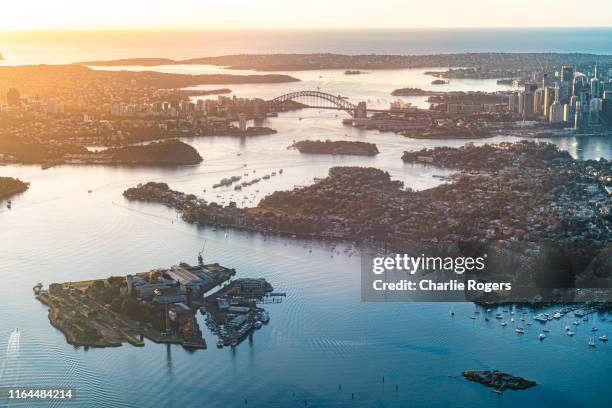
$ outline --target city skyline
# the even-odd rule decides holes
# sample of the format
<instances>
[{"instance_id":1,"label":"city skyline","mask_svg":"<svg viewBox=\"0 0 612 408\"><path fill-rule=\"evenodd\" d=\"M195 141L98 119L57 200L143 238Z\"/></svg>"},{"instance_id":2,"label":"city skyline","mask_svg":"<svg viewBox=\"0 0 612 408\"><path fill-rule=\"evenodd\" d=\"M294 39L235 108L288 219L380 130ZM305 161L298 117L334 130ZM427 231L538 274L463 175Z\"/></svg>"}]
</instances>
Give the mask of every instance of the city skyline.
<instances>
[{"instance_id":1,"label":"city skyline","mask_svg":"<svg viewBox=\"0 0 612 408\"><path fill-rule=\"evenodd\" d=\"M576 13L575 4L570 2L546 0L539 2L517 0L508 8L501 11L484 0L475 0L459 3L448 0L443 0L433 3L409 1L385 0L374 3L361 0L353 1L342 0L331 2L316 0L300 5L298 14L295 3L273 0L268 0L264 3L241 0L231 0L223 3L199 2L188 0L169 2L137 0L130 2L92 0L86 4L75 0L63 0L61 11L57 4L38 0L28 0L14 5L4 5L1 20L3 30L143 29L286 29L290 28L299 29L395 28L399 29L422 28L442 28L601 27L612 26L612 13L606 13L605 9L612 11L610 3L604 0L590 1L590 9L600 10L596 13Z\"/></svg>"}]
</instances>

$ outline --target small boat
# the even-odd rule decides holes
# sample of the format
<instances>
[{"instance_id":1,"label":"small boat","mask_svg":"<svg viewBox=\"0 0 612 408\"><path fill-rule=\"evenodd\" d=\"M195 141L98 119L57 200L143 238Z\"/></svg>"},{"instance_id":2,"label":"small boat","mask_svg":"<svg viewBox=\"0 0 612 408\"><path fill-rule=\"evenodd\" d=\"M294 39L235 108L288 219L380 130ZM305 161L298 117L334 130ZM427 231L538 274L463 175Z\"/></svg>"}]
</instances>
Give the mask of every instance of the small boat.
<instances>
[{"instance_id":1,"label":"small boat","mask_svg":"<svg viewBox=\"0 0 612 408\"><path fill-rule=\"evenodd\" d=\"M570 331L566 331L566 335L571 337L572 336L575 334L574 332Z\"/></svg>"},{"instance_id":2,"label":"small boat","mask_svg":"<svg viewBox=\"0 0 612 408\"><path fill-rule=\"evenodd\" d=\"M475 320L476 318L476 316L470 316L470 319Z\"/></svg>"},{"instance_id":3,"label":"small boat","mask_svg":"<svg viewBox=\"0 0 612 408\"><path fill-rule=\"evenodd\" d=\"M546 328L545 328L541 331L545 333L551 332L550 331L550 330Z\"/></svg>"},{"instance_id":4,"label":"small boat","mask_svg":"<svg viewBox=\"0 0 612 408\"><path fill-rule=\"evenodd\" d=\"M254 328L256 329L260 329L262 326L262 322L260 321L256 321L253 325Z\"/></svg>"},{"instance_id":5,"label":"small boat","mask_svg":"<svg viewBox=\"0 0 612 408\"><path fill-rule=\"evenodd\" d=\"M456 315L455 314L454 310L452 309L454 308L450 308L449 310L449 314L452 316Z\"/></svg>"},{"instance_id":6,"label":"small boat","mask_svg":"<svg viewBox=\"0 0 612 408\"><path fill-rule=\"evenodd\" d=\"M265 324L269 322L269 314L267 312L263 312L260 317L260 321Z\"/></svg>"},{"instance_id":7,"label":"small boat","mask_svg":"<svg viewBox=\"0 0 612 408\"><path fill-rule=\"evenodd\" d=\"M523 327L521 326L519 326L515 329L516 333L520 334L524 334L525 332Z\"/></svg>"},{"instance_id":8,"label":"small boat","mask_svg":"<svg viewBox=\"0 0 612 408\"><path fill-rule=\"evenodd\" d=\"M604 342L608 341L608 337L607 335L603 335L599 337L599 340Z\"/></svg>"},{"instance_id":9,"label":"small boat","mask_svg":"<svg viewBox=\"0 0 612 408\"><path fill-rule=\"evenodd\" d=\"M511 322L513 322L514 324L515 320L514 315L513 317L512 315Z\"/></svg>"},{"instance_id":10,"label":"small boat","mask_svg":"<svg viewBox=\"0 0 612 408\"><path fill-rule=\"evenodd\" d=\"M565 329L566 332L571 330L570 326L567 325L566 324Z\"/></svg>"},{"instance_id":11,"label":"small boat","mask_svg":"<svg viewBox=\"0 0 612 408\"><path fill-rule=\"evenodd\" d=\"M217 348L223 348L223 341L220 339L218 339L216 343Z\"/></svg>"},{"instance_id":12,"label":"small boat","mask_svg":"<svg viewBox=\"0 0 612 408\"><path fill-rule=\"evenodd\" d=\"M499 389L495 389L490 392L498 394L503 394L503 391Z\"/></svg>"},{"instance_id":13,"label":"small boat","mask_svg":"<svg viewBox=\"0 0 612 408\"><path fill-rule=\"evenodd\" d=\"M553 314L553 318L556 319L560 319L561 317L561 313L559 312L555 312L557 313Z\"/></svg>"},{"instance_id":14,"label":"small boat","mask_svg":"<svg viewBox=\"0 0 612 408\"><path fill-rule=\"evenodd\" d=\"M501 324L501 326L505 327L507 324L507 322L506 321L502 321Z\"/></svg>"},{"instance_id":15,"label":"small boat","mask_svg":"<svg viewBox=\"0 0 612 408\"><path fill-rule=\"evenodd\" d=\"M540 333L539 336L539 340L541 341L545 339L546 337L547 336L543 333Z\"/></svg>"},{"instance_id":16,"label":"small boat","mask_svg":"<svg viewBox=\"0 0 612 408\"><path fill-rule=\"evenodd\" d=\"M595 347L595 344L594 337L592 337L589 339L588 346L591 347Z\"/></svg>"},{"instance_id":17,"label":"small boat","mask_svg":"<svg viewBox=\"0 0 612 408\"><path fill-rule=\"evenodd\" d=\"M595 326L592 327L592 332L594 332L598 331L598 328Z\"/></svg>"},{"instance_id":18,"label":"small boat","mask_svg":"<svg viewBox=\"0 0 612 408\"><path fill-rule=\"evenodd\" d=\"M230 344L232 348L235 348L237 346L238 342L236 339L233 339Z\"/></svg>"},{"instance_id":19,"label":"small boat","mask_svg":"<svg viewBox=\"0 0 612 408\"><path fill-rule=\"evenodd\" d=\"M574 321L573 324L577 326L581 324L582 323L578 320Z\"/></svg>"}]
</instances>

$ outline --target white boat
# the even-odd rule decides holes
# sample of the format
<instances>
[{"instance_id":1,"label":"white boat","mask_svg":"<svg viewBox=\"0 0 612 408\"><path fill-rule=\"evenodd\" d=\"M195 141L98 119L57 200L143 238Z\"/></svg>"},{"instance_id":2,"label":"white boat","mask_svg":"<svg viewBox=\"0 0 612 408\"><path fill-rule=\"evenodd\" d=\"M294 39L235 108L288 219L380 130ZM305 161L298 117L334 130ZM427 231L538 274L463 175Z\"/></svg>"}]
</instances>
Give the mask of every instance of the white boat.
<instances>
[{"instance_id":1,"label":"white boat","mask_svg":"<svg viewBox=\"0 0 612 408\"><path fill-rule=\"evenodd\" d=\"M588 346L591 347L595 347L595 344L594 337L592 337L589 339Z\"/></svg>"},{"instance_id":2,"label":"white boat","mask_svg":"<svg viewBox=\"0 0 612 408\"><path fill-rule=\"evenodd\" d=\"M604 342L608 341L608 337L607 335L603 335L599 337L599 340Z\"/></svg>"},{"instance_id":3,"label":"white boat","mask_svg":"<svg viewBox=\"0 0 612 408\"><path fill-rule=\"evenodd\" d=\"M544 340L546 337L547 336L543 333L540 333L539 336L539 340Z\"/></svg>"},{"instance_id":4,"label":"white boat","mask_svg":"<svg viewBox=\"0 0 612 408\"><path fill-rule=\"evenodd\" d=\"M581 324L582 323L578 320L574 321L573 324L577 326Z\"/></svg>"},{"instance_id":5,"label":"white boat","mask_svg":"<svg viewBox=\"0 0 612 408\"><path fill-rule=\"evenodd\" d=\"M566 335L571 337L572 336L575 334L574 332L570 331L566 331Z\"/></svg>"},{"instance_id":6,"label":"white boat","mask_svg":"<svg viewBox=\"0 0 612 408\"><path fill-rule=\"evenodd\" d=\"M262 326L263 325L261 321L256 321L253 326L256 329L260 329Z\"/></svg>"},{"instance_id":7,"label":"white boat","mask_svg":"<svg viewBox=\"0 0 612 408\"><path fill-rule=\"evenodd\" d=\"M223 341L220 339L218 339L216 344L217 348L223 348Z\"/></svg>"},{"instance_id":8,"label":"white boat","mask_svg":"<svg viewBox=\"0 0 612 408\"><path fill-rule=\"evenodd\" d=\"M520 334L524 334L525 332L523 327L521 326L519 326L515 329L516 333Z\"/></svg>"},{"instance_id":9,"label":"white boat","mask_svg":"<svg viewBox=\"0 0 612 408\"><path fill-rule=\"evenodd\" d=\"M452 307L449 309L449 314L452 316L454 316L455 313Z\"/></svg>"},{"instance_id":10,"label":"white boat","mask_svg":"<svg viewBox=\"0 0 612 408\"><path fill-rule=\"evenodd\" d=\"M553 316L554 319L559 319L561 318L561 314L560 312L556 312Z\"/></svg>"},{"instance_id":11,"label":"white boat","mask_svg":"<svg viewBox=\"0 0 612 408\"><path fill-rule=\"evenodd\" d=\"M260 317L260 321L265 324L269 322L269 314L267 312L263 312Z\"/></svg>"},{"instance_id":12,"label":"white boat","mask_svg":"<svg viewBox=\"0 0 612 408\"><path fill-rule=\"evenodd\" d=\"M506 321L502 321L501 323L502 324L500 325L505 327L507 324L507 322Z\"/></svg>"},{"instance_id":13,"label":"white boat","mask_svg":"<svg viewBox=\"0 0 612 408\"><path fill-rule=\"evenodd\" d=\"M566 324L565 329L566 332L571 330L570 326L567 325Z\"/></svg>"},{"instance_id":14,"label":"white boat","mask_svg":"<svg viewBox=\"0 0 612 408\"><path fill-rule=\"evenodd\" d=\"M513 322L514 324L515 320L514 315L513 317L512 315L511 322Z\"/></svg>"},{"instance_id":15,"label":"white boat","mask_svg":"<svg viewBox=\"0 0 612 408\"><path fill-rule=\"evenodd\" d=\"M595 326L592 327L592 332L594 332L598 331L598 328Z\"/></svg>"}]
</instances>

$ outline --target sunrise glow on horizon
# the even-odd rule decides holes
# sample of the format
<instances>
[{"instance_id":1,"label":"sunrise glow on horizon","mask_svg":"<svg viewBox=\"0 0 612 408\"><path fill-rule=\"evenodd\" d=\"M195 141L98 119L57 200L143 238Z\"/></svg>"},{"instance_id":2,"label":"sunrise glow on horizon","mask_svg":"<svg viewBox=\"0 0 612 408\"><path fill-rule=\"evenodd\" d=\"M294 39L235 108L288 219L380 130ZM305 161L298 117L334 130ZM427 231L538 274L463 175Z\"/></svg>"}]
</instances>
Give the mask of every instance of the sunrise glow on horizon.
<instances>
[{"instance_id":1,"label":"sunrise glow on horizon","mask_svg":"<svg viewBox=\"0 0 612 408\"><path fill-rule=\"evenodd\" d=\"M91 0L87 2L72 0L53 2L42 0L25 0L20 2L4 4L0 18L0 27L4 30L137 29L243 29L251 28L264 29L293 28L431 28L458 27L551 27L612 26L612 7L608 0L593 0L589 2L589 9L610 9L611 13L576 13L575 2L544 0L537 2L526 0L516 0L508 7L503 9L486 0L476 0L469 2L458 2L451 0L440 0L436 2L381 0L376 2L360 0L339 0L333 1L313 0L297 4L280 0L251 1L247 0L228 0L224 2L181 0L171 1L150 1ZM554 19L549 11L551 7L555 7Z\"/></svg>"}]
</instances>

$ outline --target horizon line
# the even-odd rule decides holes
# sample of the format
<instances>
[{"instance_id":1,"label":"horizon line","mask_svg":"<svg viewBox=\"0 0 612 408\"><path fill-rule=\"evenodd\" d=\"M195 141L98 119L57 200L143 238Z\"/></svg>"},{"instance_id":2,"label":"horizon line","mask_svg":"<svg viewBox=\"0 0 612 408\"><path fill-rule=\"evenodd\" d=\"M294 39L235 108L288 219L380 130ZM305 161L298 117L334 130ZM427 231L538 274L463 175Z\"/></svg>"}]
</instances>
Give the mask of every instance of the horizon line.
<instances>
[{"instance_id":1,"label":"horizon line","mask_svg":"<svg viewBox=\"0 0 612 408\"><path fill-rule=\"evenodd\" d=\"M21 33L52 32L195 32L226 31L230 32L251 31L340 31L348 30L363 31L407 31L430 30L512 30L535 29L549 30L564 29L612 29L612 25L608 26L455 26L441 27L437 26L423 27L270 27L216 27L208 28L186 27L161 27L157 28L151 27L96 27L92 28L86 27L75 27L63 28L59 27L37 28L14 28L4 29L0 28L0 32L5 33Z\"/></svg>"}]
</instances>

